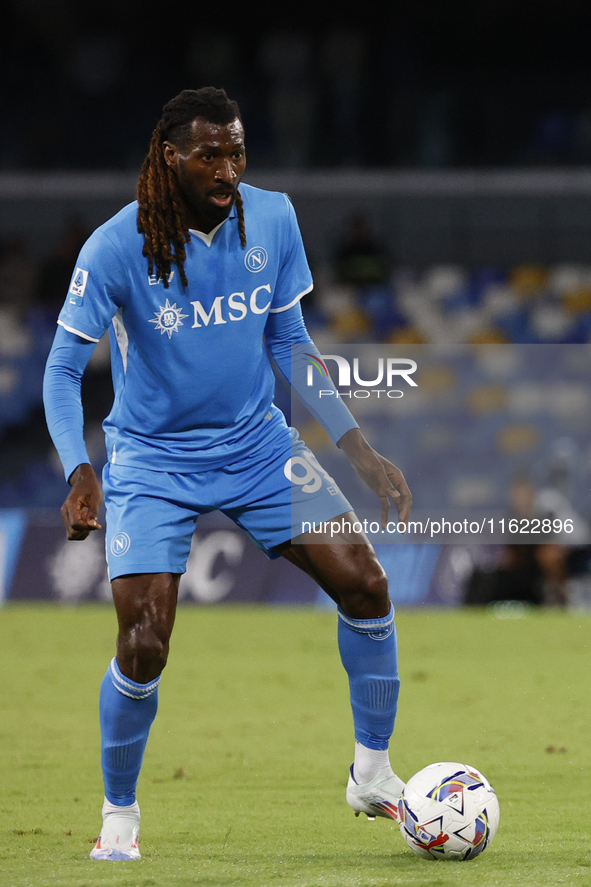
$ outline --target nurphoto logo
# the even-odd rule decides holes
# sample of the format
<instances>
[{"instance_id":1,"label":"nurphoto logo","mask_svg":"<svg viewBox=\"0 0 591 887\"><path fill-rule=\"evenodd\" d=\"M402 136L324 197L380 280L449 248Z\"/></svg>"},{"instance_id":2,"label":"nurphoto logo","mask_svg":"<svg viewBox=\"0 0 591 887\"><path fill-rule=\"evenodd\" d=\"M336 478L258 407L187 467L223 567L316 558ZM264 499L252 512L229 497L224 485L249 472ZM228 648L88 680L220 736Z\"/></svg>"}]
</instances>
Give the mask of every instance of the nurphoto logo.
<instances>
[{"instance_id":1,"label":"nurphoto logo","mask_svg":"<svg viewBox=\"0 0 591 887\"><path fill-rule=\"evenodd\" d=\"M331 379L325 362L332 361L337 365L337 388L319 389L319 398L331 396L365 398L375 395L379 398L383 393L386 397L397 399L404 396L404 391L393 386L403 383L411 387L418 387L417 383L412 377L417 370L417 362L408 358L378 357L370 369L365 360L363 372L360 366L360 358L354 357L351 361L339 355L314 355L305 353L304 357L308 363L307 372L307 386L314 386L315 370L320 377L320 381L326 378ZM352 390L352 382L360 387ZM371 372L371 378L361 377Z\"/></svg>"}]
</instances>

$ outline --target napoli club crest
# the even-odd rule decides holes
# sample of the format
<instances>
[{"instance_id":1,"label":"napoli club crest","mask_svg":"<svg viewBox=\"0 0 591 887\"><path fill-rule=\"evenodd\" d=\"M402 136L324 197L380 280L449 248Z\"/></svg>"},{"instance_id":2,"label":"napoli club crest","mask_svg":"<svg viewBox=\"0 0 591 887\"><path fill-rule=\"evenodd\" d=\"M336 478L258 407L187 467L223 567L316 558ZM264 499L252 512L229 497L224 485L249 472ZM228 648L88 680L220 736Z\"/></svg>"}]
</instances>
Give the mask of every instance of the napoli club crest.
<instances>
[{"instance_id":1,"label":"napoli club crest","mask_svg":"<svg viewBox=\"0 0 591 887\"><path fill-rule=\"evenodd\" d=\"M268 254L265 248L259 246L250 248L245 255L244 260L246 268L253 273L257 273L261 271L266 267L268 260Z\"/></svg>"}]
</instances>

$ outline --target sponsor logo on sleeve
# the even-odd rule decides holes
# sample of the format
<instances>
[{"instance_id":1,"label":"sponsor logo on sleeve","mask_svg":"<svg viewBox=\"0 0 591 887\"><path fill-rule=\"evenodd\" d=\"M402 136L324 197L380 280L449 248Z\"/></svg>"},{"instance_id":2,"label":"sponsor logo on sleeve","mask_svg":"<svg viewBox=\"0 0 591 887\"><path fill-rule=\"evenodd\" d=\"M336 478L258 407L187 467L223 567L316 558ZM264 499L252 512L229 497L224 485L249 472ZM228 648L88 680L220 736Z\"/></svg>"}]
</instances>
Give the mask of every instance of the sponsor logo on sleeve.
<instances>
[{"instance_id":1,"label":"sponsor logo on sleeve","mask_svg":"<svg viewBox=\"0 0 591 887\"><path fill-rule=\"evenodd\" d=\"M69 304L81 306L88 279L89 272L81 268L77 267L73 276L69 291Z\"/></svg>"}]
</instances>

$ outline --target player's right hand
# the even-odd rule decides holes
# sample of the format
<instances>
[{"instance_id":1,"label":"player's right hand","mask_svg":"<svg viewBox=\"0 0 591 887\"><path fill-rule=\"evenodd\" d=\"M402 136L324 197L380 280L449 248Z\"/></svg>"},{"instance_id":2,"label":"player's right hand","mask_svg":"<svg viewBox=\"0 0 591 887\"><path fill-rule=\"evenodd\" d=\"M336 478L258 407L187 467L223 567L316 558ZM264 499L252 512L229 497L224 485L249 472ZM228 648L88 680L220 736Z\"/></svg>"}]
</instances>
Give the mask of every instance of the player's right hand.
<instances>
[{"instance_id":1,"label":"player's right hand","mask_svg":"<svg viewBox=\"0 0 591 887\"><path fill-rule=\"evenodd\" d=\"M61 513L66 529L68 539L74 541L85 540L92 530L102 529L98 521L98 512L103 499L102 490L92 466L86 462L77 467L70 477L69 482L72 488L61 509Z\"/></svg>"}]
</instances>

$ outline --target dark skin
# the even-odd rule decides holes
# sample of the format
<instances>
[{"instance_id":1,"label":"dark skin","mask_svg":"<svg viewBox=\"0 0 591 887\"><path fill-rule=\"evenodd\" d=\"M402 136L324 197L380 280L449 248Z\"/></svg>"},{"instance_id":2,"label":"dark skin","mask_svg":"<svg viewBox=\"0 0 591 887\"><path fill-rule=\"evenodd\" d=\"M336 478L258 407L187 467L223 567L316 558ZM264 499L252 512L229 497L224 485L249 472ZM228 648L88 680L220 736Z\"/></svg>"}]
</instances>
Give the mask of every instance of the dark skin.
<instances>
[{"instance_id":1,"label":"dark skin","mask_svg":"<svg viewBox=\"0 0 591 887\"><path fill-rule=\"evenodd\" d=\"M234 204L237 189L246 167L246 158L244 142L244 132L241 122L237 119L225 126L211 123L197 117L192 124L191 138L187 144L176 145L168 141L163 142L163 152L166 163L176 174L184 201L185 219L188 227L207 234L228 216Z\"/></svg>"},{"instance_id":2,"label":"dark skin","mask_svg":"<svg viewBox=\"0 0 591 887\"><path fill-rule=\"evenodd\" d=\"M162 144L165 161L176 174L183 199L186 222L189 228L208 233L229 215L246 165L243 128L238 118L225 126L195 118L189 142L177 145L167 141ZM305 534L279 547L280 554L312 577L350 618L367 619L387 616L390 606L386 576L365 534L340 531L336 536L325 538L317 534ZM111 582L118 620L117 657L122 673L138 683L146 683L159 676L166 663L175 615L180 575L168 573L123 575ZM401 471L370 446L359 429L350 429L337 444L347 455L353 467L379 498L382 506L382 526L386 527L391 502L395 504L399 521L408 521L410 514L411 494ZM92 466L81 463L69 478L71 490L61 510L69 540L82 540L100 527L97 519L103 493ZM333 520L344 518L352 524L357 519L352 511Z\"/></svg>"}]
</instances>

